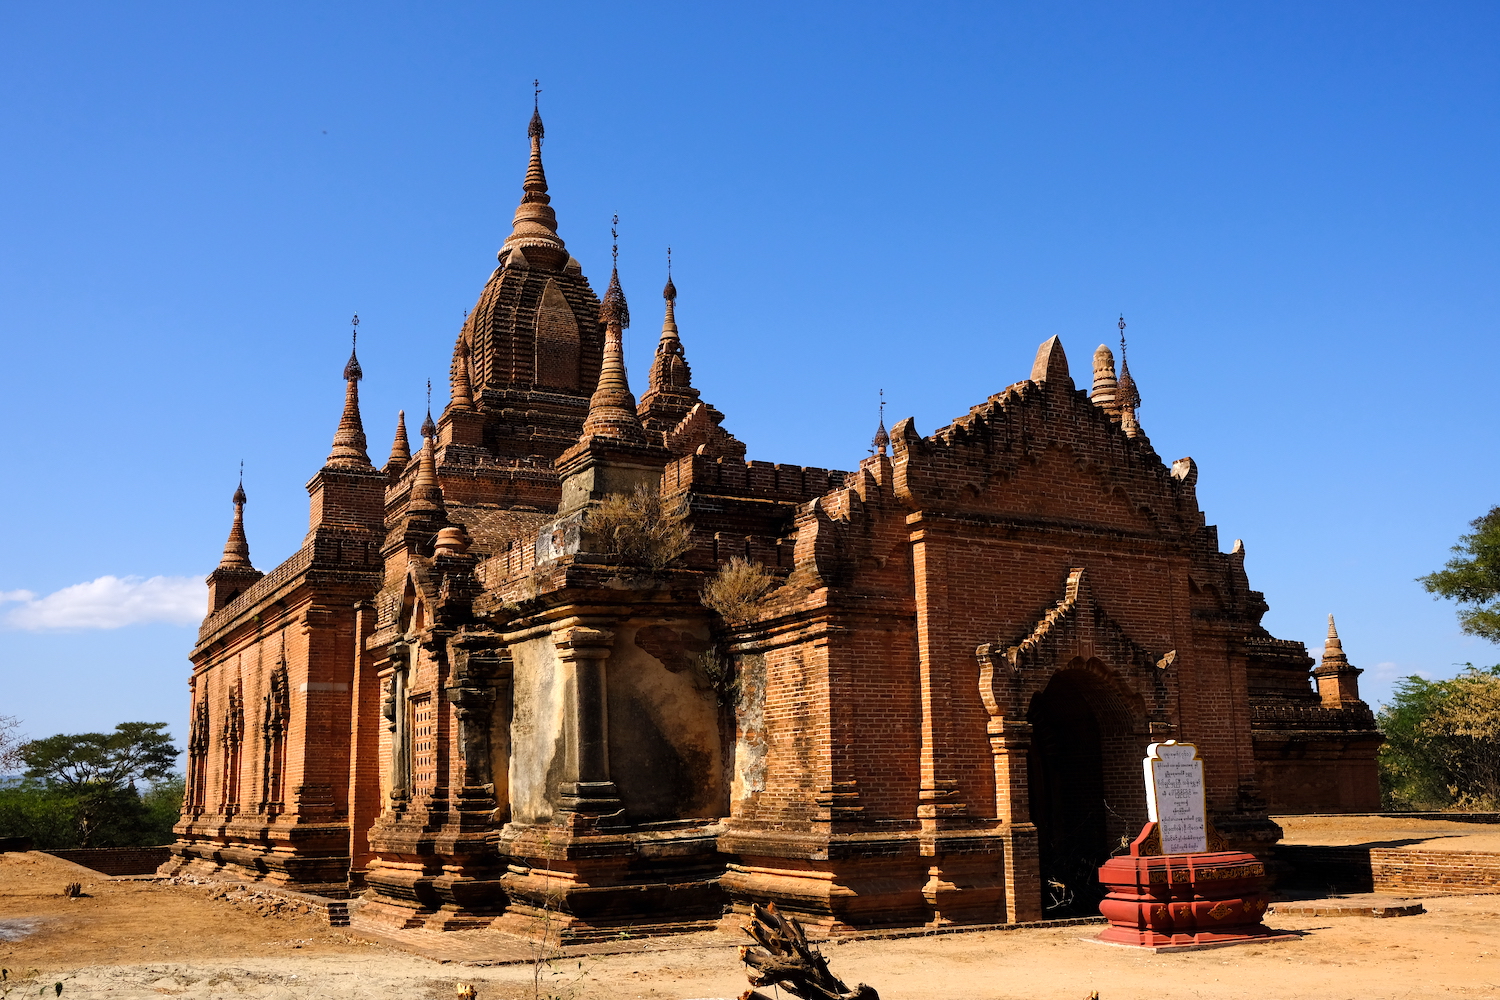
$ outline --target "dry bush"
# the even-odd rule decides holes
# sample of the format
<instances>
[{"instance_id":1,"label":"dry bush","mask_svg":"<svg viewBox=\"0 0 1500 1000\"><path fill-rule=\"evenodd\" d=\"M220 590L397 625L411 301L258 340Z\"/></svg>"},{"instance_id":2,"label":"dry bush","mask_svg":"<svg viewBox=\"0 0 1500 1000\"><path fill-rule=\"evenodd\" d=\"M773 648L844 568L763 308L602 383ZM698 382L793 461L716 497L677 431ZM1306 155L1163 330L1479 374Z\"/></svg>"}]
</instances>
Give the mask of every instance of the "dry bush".
<instances>
[{"instance_id":1,"label":"dry bush","mask_svg":"<svg viewBox=\"0 0 1500 1000\"><path fill-rule=\"evenodd\" d=\"M732 624L741 624L752 618L761 600L777 583L776 579L762 564L734 556L708 583L702 594L702 602Z\"/></svg>"},{"instance_id":2,"label":"dry bush","mask_svg":"<svg viewBox=\"0 0 1500 1000\"><path fill-rule=\"evenodd\" d=\"M684 495L665 502L659 491L640 484L632 493L609 494L589 512L588 527L600 538L608 554L618 555L624 564L649 567L652 571L664 569L691 547L691 529L687 521L688 509Z\"/></svg>"},{"instance_id":3,"label":"dry bush","mask_svg":"<svg viewBox=\"0 0 1500 1000\"><path fill-rule=\"evenodd\" d=\"M739 688L734 659L715 648L710 648L697 656L695 662L697 670L721 706L733 705L737 699Z\"/></svg>"}]
</instances>

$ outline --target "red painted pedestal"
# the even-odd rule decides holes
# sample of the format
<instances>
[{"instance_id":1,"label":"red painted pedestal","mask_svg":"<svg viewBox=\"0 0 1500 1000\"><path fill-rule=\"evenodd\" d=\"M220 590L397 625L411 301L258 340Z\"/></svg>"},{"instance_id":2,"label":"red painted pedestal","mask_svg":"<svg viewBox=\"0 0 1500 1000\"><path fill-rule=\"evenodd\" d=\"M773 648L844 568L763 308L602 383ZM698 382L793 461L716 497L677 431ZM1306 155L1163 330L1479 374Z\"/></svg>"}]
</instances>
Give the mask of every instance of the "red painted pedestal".
<instances>
[{"instance_id":1,"label":"red painted pedestal","mask_svg":"<svg viewBox=\"0 0 1500 1000\"><path fill-rule=\"evenodd\" d=\"M1208 947L1295 937L1270 930L1261 921L1269 902L1264 865L1251 854L1224 849L1192 854L1162 855L1157 824L1148 822L1131 846L1128 855L1112 858L1099 869L1100 882L1109 890L1099 909L1111 924L1099 937L1100 942L1162 950ZM1209 847L1227 847L1215 831L1210 830Z\"/></svg>"}]
</instances>

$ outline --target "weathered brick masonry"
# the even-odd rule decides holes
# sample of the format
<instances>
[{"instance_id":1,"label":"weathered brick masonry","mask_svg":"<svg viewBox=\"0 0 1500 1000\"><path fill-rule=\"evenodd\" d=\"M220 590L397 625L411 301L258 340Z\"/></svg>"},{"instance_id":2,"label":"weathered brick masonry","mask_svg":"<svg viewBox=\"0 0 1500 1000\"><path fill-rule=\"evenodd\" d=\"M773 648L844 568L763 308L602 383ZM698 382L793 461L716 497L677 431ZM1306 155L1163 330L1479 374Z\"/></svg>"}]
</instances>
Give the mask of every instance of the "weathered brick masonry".
<instances>
[{"instance_id":1,"label":"weathered brick masonry","mask_svg":"<svg viewBox=\"0 0 1500 1000\"><path fill-rule=\"evenodd\" d=\"M1340 893L1375 892L1409 896L1448 894L1493 893L1500 884L1500 853L1454 852L1397 848L1329 847L1302 845L1278 845L1274 854L1288 872L1281 881L1288 886Z\"/></svg>"},{"instance_id":2,"label":"weathered brick masonry","mask_svg":"<svg viewBox=\"0 0 1500 1000\"><path fill-rule=\"evenodd\" d=\"M106 848L52 850L45 853L112 876L149 874L156 871L171 855L170 848L164 847Z\"/></svg>"},{"instance_id":3,"label":"weathered brick masonry","mask_svg":"<svg viewBox=\"0 0 1500 1000\"><path fill-rule=\"evenodd\" d=\"M1266 809L1334 811L1376 808L1373 753L1379 739L1335 634L1317 672L1303 645L1274 639L1259 624L1267 604L1246 578L1242 544L1225 553L1197 505L1193 461L1162 462L1139 424L1136 383L1106 347L1094 353L1091 383L1079 388L1056 337L1041 346L1030 374L927 437L902 420L851 473L754 462L693 385L668 281L661 339L640 401L630 392L620 342L630 314L616 273L601 301L560 238L541 163L542 121L534 117L523 198L494 272L454 344L448 404L412 454L403 414L385 467L370 462L358 405L359 361L345 367L345 404L328 461L309 484L311 524L303 549L265 576L250 565L242 492L194 653L188 791L170 869L227 869L307 892L365 894L356 919L398 927L556 929L580 936L702 927L757 900L775 900L819 929L1032 920L1087 901L1094 867L1144 820L1139 761L1150 740L1191 739L1204 749L1213 822L1237 843L1262 852L1280 836ZM599 502L642 486L687 511L688 549L664 569L624 563L598 529ZM774 584L748 621L724 621L700 600L706 579L735 557L764 565Z\"/></svg>"}]
</instances>

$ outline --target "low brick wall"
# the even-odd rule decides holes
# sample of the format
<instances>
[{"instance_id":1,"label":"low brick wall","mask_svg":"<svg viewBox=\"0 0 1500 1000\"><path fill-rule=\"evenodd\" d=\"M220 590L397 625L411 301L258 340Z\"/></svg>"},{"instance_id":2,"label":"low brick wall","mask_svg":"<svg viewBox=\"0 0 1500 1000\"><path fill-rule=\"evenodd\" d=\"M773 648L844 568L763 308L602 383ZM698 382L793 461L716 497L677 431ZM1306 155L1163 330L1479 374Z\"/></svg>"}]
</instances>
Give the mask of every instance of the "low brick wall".
<instances>
[{"instance_id":1,"label":"low brick wall","mask_svg":"<svg viewBox=\"0 0 1500 1000\"><path fill-rule=\"evenodd\" d=\"M153 874L170 857L171 848L167 846L138 848L110 848L55 850L43 852L112 876Z\"/></svg>"},{"instance_id":2,"label":"low brick wall","mask_svg":"<svg viewBox=\"0 0 1500 1000\"><path fill-rule=\"evenodd\" d=\"M1282 886L1343 892L1378 892L1409 896L1451 894L1500 893L1500 853L1425 851L1393 848L1333 847L1299 845L1276 845L1273 856L1282 866Z\"/></svg>"},{"instance_id":3,"label":"low brick wall","mask_svg":"<svg viewBox=\"0 0 1500 1000\"><path fill-rule=\"evenodd\" d=\"M1486 824L1500 824L1500 812L1470 812L1424 811L1398 812L1389 811L1385 812L1299 813L1280 814L1292 818L1357 818L1361 817L1415 820L1434 820L1450 822Z\"/></svg>"}]
</instances>

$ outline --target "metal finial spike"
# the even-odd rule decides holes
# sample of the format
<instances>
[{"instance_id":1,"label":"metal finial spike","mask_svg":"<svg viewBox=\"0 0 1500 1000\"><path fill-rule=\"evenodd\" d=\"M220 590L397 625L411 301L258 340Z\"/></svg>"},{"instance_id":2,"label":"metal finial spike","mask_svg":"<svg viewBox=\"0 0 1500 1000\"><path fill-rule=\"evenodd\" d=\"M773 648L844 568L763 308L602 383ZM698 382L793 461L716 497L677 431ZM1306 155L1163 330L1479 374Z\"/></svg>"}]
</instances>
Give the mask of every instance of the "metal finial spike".
<instances>
[{"instance_id":1,"label":"metal finial spike","mask_svg":"<svg viewBox=\"0 0 1500 1000\"><path fill-rule=\"evenodd\" d=\"M544 129L539 110L539 95L541 91L539 80L534 79L533 83L534 89L534 106L533 115L528 126L528 137L540 144L544 136Z\"/></svg>"},{"instance_id":2,"label":"metal finial spike","mask_svg":"<svg viewBox=\"0 0 1500 1000\"><path fill-rule=\"evenodd\" d=\"M427 409L430 415L431 391L431 379L429 378L426 382Z\"/></svg>"},{"instance_id":3,"label":"metal finial spike","mask_svg":"<svg viewBox=\"0 0 1500 1000\"><path fill-rule=\"evenodd\" d=\"M357 358L357 338L359 318L356 313L351 320L351 354L343 372L343 378L347 381L357 381L362 379L362 370Z\"/></svg>"},{"instance_id":4,"label":"metal finial spike","mask_svg":"<svg viewBox=\"0 0 1500 1000\"><path fill-rule=\"evenodd\" d=\"M612 218L611 232L612 240L612 259L616 266L618 257L618 236L617 229L619 218L617 212Z\"/></svg>"},{"instance_id":5,"label":"metal finial spike","mask_svg":"<svg viewBox=\"0 0 1500 1000\"><path fill-rule=\"evenodd\" d=\"M879 407L880 417L876 434L873 439L870 451L872 455L878 454L882 456L886 455L887 449L891 443L891 439L884 425L883 416L885 403L883 389L879 390Z\"/></svg>"},{"instance_id":6,"label":"metal finial spike","mask_svg":"<svg viewBox=\"0 0 1500 1000\"><path fill-rule=\"evenodd\" d=\"M672 271L672 250L669 245L667 248L667 265L668 277L670 281Z\"/></svg>"}]
</instances>

